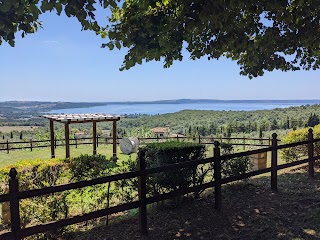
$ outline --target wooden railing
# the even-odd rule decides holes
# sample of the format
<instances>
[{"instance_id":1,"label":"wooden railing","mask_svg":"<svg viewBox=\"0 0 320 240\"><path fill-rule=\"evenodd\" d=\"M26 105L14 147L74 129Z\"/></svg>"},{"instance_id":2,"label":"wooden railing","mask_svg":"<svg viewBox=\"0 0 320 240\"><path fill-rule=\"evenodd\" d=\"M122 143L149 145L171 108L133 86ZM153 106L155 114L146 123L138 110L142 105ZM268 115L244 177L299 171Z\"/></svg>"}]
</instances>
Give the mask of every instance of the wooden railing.
<instances>
[{"instance_id":1,"label":"wooden railing","mask_svg":"<svg viewBox=\"0 0 320 240\"><path fill-rule=\"evenodd\" d=\"M163 137L143 138L139 138L139 140L142 144L151 142L155 142L171 140L184 141L191 141L200 143L205 144L213 144L214 141L226 141L230 142L235 146L253 146L257 147L266 146L270 146L271 142L270 138L244 138L236 137L205 137L201 136L193 137L185 137L178 136L174 137ZM9 154L12 150L30 149L30 151L36 148L45 148L50 147L50 140L35 140L37 141L31 139L30 141L11 141L7 140L0 142L0 151L5 151ZM84 138L70 138L70 145L73 146L78 147L78 145L85 145L92 144L93 138L91 137ZM96 141L97 147L102 144L113 144L112 137L105 137L97 136ZM64 139L55 139L54 144L55 148L66 145L64 143ZM119 137L117 143L123 138Z\"/></svg>"},{"instance_id":2,"label":"wooden railing","mask_svg":"<svg viewBox=\"0 0 320 240\"><path fill-rule=\"evenodd\" d=\"M314 161L320 159L320 156L314 156L314 143L320 142L320 139L314 139L312 129L309 129L308 140L284 145L278 145L277 134L272 134L271 147L264 148L231 154L232 155L220 155L220 149L219 142L214 142L214 157L173 164L146 169L143 151L139 151L138 170L130 172L108 176L90 180L32 190L23 191L19 191L19 186L16 169L12 168L9 174L9 193L0 195L0 202L10 202L11 224L11 231L0 235L0 239L10 239L17 240L25 237L55 229L65 226L82 222L135 208L139 208L139 230L142 235L147 234L147 205L168 199L194 192L198 192L208 188L215 188L215 208L219 211L223 208L222 197L222 185L239 180L266 173L271 172L271 189L277 191L277 178L278 170L295 166L306 163L308 163L308 172L310 177L314 177ZM39 225L22 228L20 222L19 200L75 189L121 180L129 179L138 177L138 200L132 202L119 205L64 219ZM147 197L146 189L147 185L146 180L149 175L157 173L189 167L195 167L201 164L207 163L214 163L214 181L162 194L157 196ZM232 177L222 178L221 171L221 161L229 160L233 158L246 156L266 152L271 152L271 166L264 169L249 172ZM308 145L308 158L284 164L278 165L278 150L297 146Z\"/></svg>"}]
</instances>

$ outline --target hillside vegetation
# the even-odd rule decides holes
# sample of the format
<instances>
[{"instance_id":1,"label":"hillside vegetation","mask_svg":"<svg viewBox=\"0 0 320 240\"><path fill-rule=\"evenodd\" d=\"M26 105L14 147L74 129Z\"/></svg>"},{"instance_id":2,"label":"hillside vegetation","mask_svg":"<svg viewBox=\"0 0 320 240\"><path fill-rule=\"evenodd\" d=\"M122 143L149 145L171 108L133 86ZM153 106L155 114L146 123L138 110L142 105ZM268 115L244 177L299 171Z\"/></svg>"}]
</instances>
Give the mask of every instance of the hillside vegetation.
<instances>
[{"instance_id":1,"label":"hillside vegetation","mask_svg":"<svg viewBox=\"0 0 320 240\"><path fill-rule=\"evenodd\" d=\"M183 134L187 136L219 136L228 137L233 136L260 137L270 137L272 132L276 132L282 136L286 135L289 130L293 130L309 126L313 126L319 124L320 107L319 103L314 105L307 105L298 107L280 108L269 110L243 111L219 111L197 110L185 110L174 113L148 116L144 115L131 115L126 118L122 118L118 123L118 136L127 136L154 137L153 133L150 128L161 127L167 127L169 134ZM18 118L14 115L10 115L5 118L0 118L0 125L8 126L16 125L25 126L23 125L41 126L36 131L24 132L21 137L21 131L17 130L12 134L7 132L0 132L0 141L8 139L13 135L13 138L32 138L38 140L48 139L49 135L49 121L34 116L27 119L21 118L24 114L20 114ZM72 124L70 132L72 137L77 131L85 132L85 134L92 134L92 124ZM97 127L99 136L107 135L111 137L112 123L99 123ZM64 136L63 124L55 124L56 131L55 132L58 138Z\"/></svg>"},{"instance_id":2,"label":"hillside vegetation","mask_svg":"<svg viewBox=\"0 0 320 240\"><path fill-rule=\"evenodd\" d=\"M182 133L188 135L201 135L220 134L229 135L233 133L248 133L261 130L264 131L294 129L308 126L308 121L311 114L320 114L320 105L316 104L317 105L284 108L280 108L271 110L243 111L218 111L196 110L185 110L178 112L152 116L144 116L139 118L129 119L124 119L119 122L119 127L122 129L129 129L143 127L147 128L162 127L168 126L175 133Z\"/></svg>"}]
</instances>

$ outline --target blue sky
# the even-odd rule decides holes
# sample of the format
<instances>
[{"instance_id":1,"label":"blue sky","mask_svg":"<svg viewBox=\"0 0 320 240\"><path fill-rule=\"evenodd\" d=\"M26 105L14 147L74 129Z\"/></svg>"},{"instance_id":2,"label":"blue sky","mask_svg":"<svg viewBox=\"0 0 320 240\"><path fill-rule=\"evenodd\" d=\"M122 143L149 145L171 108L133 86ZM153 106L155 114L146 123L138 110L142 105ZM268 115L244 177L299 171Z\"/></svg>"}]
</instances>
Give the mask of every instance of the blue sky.
<instances>
[{"instance_id":1,"label":"blue sky","mask_svg":"<svg viewBox=\"0 0 320 240\"><path fill-rule=\"evenodd\" d=\"M164 70L162 62L150 62L139 65L129 70L120 72L119 70L125 54L125 49L111 51L99 47L106 41L93 33L88 31L81 31L80 23L75 19L62 16L58 17L55 13L47 13L41 17L44 29L40 29L37 33L28 35L24 39L18 38L14 49L5 43L0 46L0 78L1 88L0 101L17 100L62 101L136 101L189 98L196 99L320 99L319 89L320 85L320 71L309 71L285 72L275 71L251 80L238 74L240 70L235 61L223 59L209 61L205 58L195 61L189 60L186 52L183 62L175 62L171 68ZM103 20L104 13L99 12L98 17Z\"/></svg>"}]
</instances>

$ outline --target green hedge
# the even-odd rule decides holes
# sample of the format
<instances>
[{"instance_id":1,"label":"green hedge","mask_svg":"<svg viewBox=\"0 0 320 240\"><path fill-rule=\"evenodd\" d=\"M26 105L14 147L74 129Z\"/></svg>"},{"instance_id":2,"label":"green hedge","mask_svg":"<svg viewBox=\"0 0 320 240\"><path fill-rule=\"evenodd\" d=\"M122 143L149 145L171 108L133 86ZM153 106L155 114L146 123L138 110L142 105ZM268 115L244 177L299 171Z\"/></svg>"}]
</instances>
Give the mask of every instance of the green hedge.
<instances>
[{"instance_id":1,"label":"green hedge","mask_svg":"<svg viewBox=\"0 0 320 240\"><path fill-rule=\"evenodd\" d=\"M38 160L29 161L31 160L20 161L13 165L0 169L0 178L2 183L1 188L1 193L8 192L8 174L11 167L17 168L19 183L19 190L25 190L36 189L90 179L112 174L115 172L114 167L117 167L102 155L82 155L76 158L64 159ZM20 200L20 209L21 223L23 227L57 220L66 218L74 215L87 213L99 209L103 208L117 200L111 198L114 194L115 188L107 184L101 184L90 187L83 188L26 199ZM56 236L50 238L50 233L45 233L43 239L56 239Z\"/></svg>"},{"instance_id":2,"label":"green hedge","mask_svg":"<svg viewBox=\"0 0 320 240\"><path fill-rule=\"evenodd\" d=\"M247 172L251 169L251 163L248 156L244 156L242 157L238 157L226 160L221 161L221 172L223 177L230 177L235 176L246 173ZM229 155L235 153L232 144L226 143L221 143L221 154L224 155Z\"/></svg>"},{"instance_id":3,"label":"green hedge","mask_svg":"<svg viewBox=\"0 0 320 240\"><path fill-rule=\"evenodd\" d=\"M167 142L149 144L145 147L140 149L140 151L144 151L145 155L146 167L149 168L171 164L184 162L205 158L205 146L203 145L185 142L171 141ZM191 167L174 170L151 175L148 178L147 184L148 188L148 193L151 195L158 195L162 193L188 187L202 183L204 179L204 174L208 172L202 168L204 166L195 167Z\"/></svg>"}]
</instances>

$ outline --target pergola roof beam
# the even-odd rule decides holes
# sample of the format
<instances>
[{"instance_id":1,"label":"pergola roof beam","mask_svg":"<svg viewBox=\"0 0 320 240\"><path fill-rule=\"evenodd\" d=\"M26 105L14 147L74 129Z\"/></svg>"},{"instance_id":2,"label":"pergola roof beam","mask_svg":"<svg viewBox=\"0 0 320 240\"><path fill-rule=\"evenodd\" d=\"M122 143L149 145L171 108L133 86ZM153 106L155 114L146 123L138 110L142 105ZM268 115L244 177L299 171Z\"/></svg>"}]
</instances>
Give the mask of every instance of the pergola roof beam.
<instances>
[{"instance_id":1,"label":"pergola roof beam","mask_svg":"<svg viewBox=\"0 0 320 240\"><path fill-rule=\"evenodd\" d=\"M41 117L59 122L68 123L80 123L96 121L98 122L107 121L116 121L120 120L120 115L102 114L57 114L55 115L45 115L41 116Z\"/></svg>"}]
</instances>

